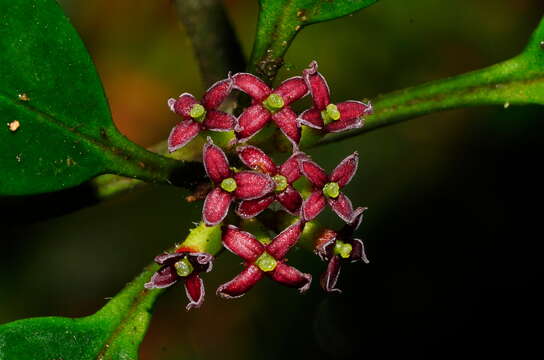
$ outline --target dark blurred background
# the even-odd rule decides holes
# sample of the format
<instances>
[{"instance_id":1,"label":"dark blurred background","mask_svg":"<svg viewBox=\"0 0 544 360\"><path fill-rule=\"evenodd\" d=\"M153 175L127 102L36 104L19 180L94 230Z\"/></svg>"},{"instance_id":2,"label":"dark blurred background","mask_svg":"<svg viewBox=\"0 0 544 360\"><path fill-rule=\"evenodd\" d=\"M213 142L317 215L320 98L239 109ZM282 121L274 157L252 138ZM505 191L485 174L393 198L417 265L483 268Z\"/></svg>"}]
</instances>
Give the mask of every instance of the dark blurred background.
<instances>
[{"instance_id":1,"label":"dark blurred background","mask_svg":"<svg viewBox=\"0 0 544 360\"><path fill-rule=\"evenodd\" d=\"M392 357L436 359L507 356L526 359L542 352L542 264L541 205L543 197L541 169L544 109L539 107L468 109L430 115L310 152L328 170L355 149L361 154L359 173L346 191L355 204L369 207L360 231L372 264L345 266L339 284L345 293L341 296L325 296L316 283L305 296L265 280L241 300L221 301L213 294L216 287L240 272L239 259L224 253L206 278L208 293L206 303L200 310L185 312L186 297L181 286L169 291L159 301L153 321L141 350L142 360L311 358L318 359L383 359ZM313 59L317 59L333 90L333 100L359 99L484 67L517 54L544 12L542 0L490 0L468 1L434 0L381 0L378 4L352 16L304 29L289 50L280 79L297 74ZM164 186L151 186L52 220L24 223L25 212L9 213L2 220L0 263L0 323L33 316L84 316L97 310L161 250L182 239L191 223L199 219L201 203L184 203L185 191ZM203 90L191 46L170 1L118 0L60 1L87 45L102 78L117 126L132 140L147 146L164 139L178 119L166 107L166 100L187 90L199 96ZM230 0L225 2L246 54L251 50L257 14L257 0ZM314 255L296 250L289 255L290 263L312 274L316 280L325 267ZM324 221L336 221L328 211Z\"/></svg>"}]
</instances>

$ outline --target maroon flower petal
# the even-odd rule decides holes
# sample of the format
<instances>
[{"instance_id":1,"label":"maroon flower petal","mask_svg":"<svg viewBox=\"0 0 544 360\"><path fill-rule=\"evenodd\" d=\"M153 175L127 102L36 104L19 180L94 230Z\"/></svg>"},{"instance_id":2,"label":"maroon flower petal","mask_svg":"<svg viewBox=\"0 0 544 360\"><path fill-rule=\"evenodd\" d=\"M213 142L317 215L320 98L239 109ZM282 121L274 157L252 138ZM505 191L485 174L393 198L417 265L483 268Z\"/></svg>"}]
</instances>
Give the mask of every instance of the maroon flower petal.
<instances>
[{"instance_id":1,"label":"maroon flower petal","mask_svg":"<svg viewBox=\"0 0 544 360\"><path fill-rule=\"evenodd\" d=\"M272 119L281 130L285 136L287 136L291 142L295 144L299 144L301 134L299 126L297 120L297 115L292 109L288 107L284 107L284 108L272 115Z\"/></svg>"},{"instance_id":2,"label":"maroon flower petal","mask_svg":"<svg viewBox=\"0 0 544 360\"><path fill-rule=\"evenodd\" d=\"M248 167L252 169L260 171L266 173L270 175L275 175L277 171L276 166L271 158L260 149L254 146L248 145L249 146L244 146L237 149L238 154L241 161Z\"/></svg>"},{"instance_id":3,"label":"maroon flower petal","mask_svg":"<svg viewBox=\"0 0 544 360\"><path fill-rule=\"evenodd\" d=\"M169 99L168 104L171 110L179 115L183 116L185 118L190 118L190 113L192 106L199 103L192 94L187 93L183 93L176 99Z\"/></svg>"},{"instance_id":4,"label":"maroon flower petal","mask_svg":"<svg viewBox=\"0 0 544 360\"><path fill-rule=\"evenodd\" d=\"M204 301L205 291L204 285L202 280L198 273L193 273L186 277L184 282L186 295L190 302L187 304L186 309L189 310L193 308L198 308L202 305Z\"/></svg>"},{"instance_id":5,"label":"maroon flower petal","mask_svg":"<svg viewBox=\"0 0 544 360\"><path fill-rule=\"evenodd\" d=\"M241 230L233 225L229 225L224 231L222 236L222 240L224 247L231 252L239 256L249 262L253 262L264 252L265 248L252 234Z\"/></svg>"},{"instance_id":6,"label":"maroon flower petal","mask_svg":"<svg viewBox=\"0 0 544 360\"><path fill-rule=\"evenodd\" d=\"M336 104L337 108L340 113L340 120L348 120L362 117L371 113L372 112L372 108L370 104L366 104L362 102L350 100Z\"/></svg>"},{"instance_id":7,"label":"maroon flower petal","mask_svg":"<svg viewBox=\"0 0 544 360\"><path fill-rule=\"evenodd\" d=\"M160 265L171 264L173 264L187 255L187 253L164 253L160 255L159 255L154 258L154 262Z\"/></svg>"},{"instance_id":8,"label":"maroon flower petal","mask_svg":"<svg viewBox=\"0 0 544 360\"><path fill-rule=\"evenodd\" d=\"M260 79L253 75L248 73L237 73L232 77L233 83L234 88L244 92L250 96L255 100L260 102L266 99L272 90Z\"/></svg>"},{"instance_id":9,"label":"maroon flower petal","mask_svg":"<svg viewBox=\"0 0 544 360\"><path fill-rule=\"evenodd\" d=\"M208 272L212 270L213 266L213 262L214 256L208 253L196 252L190 253L185 253L187 258L193 266L195 271L200 272Z\"/></svg>"},{"instance_id":10,"label":"maroon flower petal","mask_svg":"<svg viewBox=\"0 0 544 360\"><path fill-rule=\"evenodd\" d=\"M215 131L228 131L233 130L236 123L236 119L233 115L218 111L213 110L209 110L206 115L206 117L203 122L203 124L207 129Z\"/></svg>"},{"instance_id":11,"label":"maroon flower petal","mask_svg":"<svg viewBox=\"0 0 544 360\"><path fill-rule=\"evenodd\" d=\"M236 189L233 193L236 198L246 200L260 198L271 192L275 189L275 183L269 175L250 171L242 171L233 175L237 185Z\"/></svg>"},{"instance_id":12,"label":"maroon flower petal","mask_svg":"<svg viewBox=\"0 0 544 360\"><path fill-rule=\"evenodd\" d=\"M227 158L225 154L222 149L215 145L213 143L209 137L208 140L203 149L203 161L206 172L208 176L215 184L219 184L222 180L231 176L231 172Z\"/></svg>"},{"instance_id":13,"label":"maroon flower petal","mask_svg":"<svg viewBox=\"0 0 544 360\"><path fill-rule=\"evenodd\" d=\"M324 110L330 102L330 90L326 80L317 70L318 69L318 65L316 61L312 61L309 68L303 71L303 76L306 82L312 97L315 107L319 110Z\"/></svg>"},{"instance_id":14,"label":"maroon flower petal","mask_svg":"<svg viewBox=\"0 0 544 360\"><path fill-rule=\"evenodd\" d=\"M251 218L256 216L269 207L273 203L276 195L272 194L258 199L249 200L245 200L241 201L236 210L236 212L241 218L246 219Z\"/></svg>"},{"instance_id":15,"label":"maroon flower petal","mask_svg":"<svg viewBox=\"0 0 544 360\"><path fill-rule=\"evenodd\" d=\"M279 173L287 178L287 182L290 184L299 179L302 174L300 170L300 161L303 159L308 159L307 155L301 152L296 152L288 158L279 168Z\"/></svg>"},{"instance_id":16,"label":"maroon flower petal","mask_svg":"<svg viewBox=\"0 0 544 360\"><path fill-rule=\"evenodd\" d=\"M223 298L231 299L232 298L237 298L242 296L248 291L263 277L263 273L256 265L250 264L239 274L232 280L220 286L217 290L217 295Z\"/></svg>"},{"instance_id":17,"label":"maroon flower petal","mask_svg":"<svg viewBox=\"0 0 544 360\"><path fill-rule=\"evenodd\" d=\"M297 120L299 124L308 126L317 129L322 129L324 125L324 123L323 119L321 115L321 111L314 108L313 108L306 110L300 114Z\"/></svg>"},{"instance_id":18,"label":"maroon flower petal","mask_svg":"<svg viewBox=\"0 0 544 360\"><path fill-rule=\"evenodd\" d=\"M335 287L337 283L339 277L341 266L341 259L337 256L333 256L329 261L327 267L326 272L321 276L320 281L321 286L323 290L329 293L341 293L342 291Z\"/></svg>"},{"instance_id":19,"label":"maroon flower petal","mask_svg":"<svg viewBox=\"0 0 544 360\"><path fill-rule=\"evenodd\" d=\"M280 204L284 207L286 211L292 214L292 215L299 216L300 207L301 207L303 200L299 192L290 185L282 192L276 194L276 198Z\"/></svg>"},{"instance_id":20,"label":"maroon flower petal","mask_svg":"<svg viewBox=\"0 0 544 360\"><path fill-rule=\"evenodd\" d=\"M295 101L307 95L308 93L308 88L303 78L299 76L295 76L288 79L282 82L272 93L282 96L284 103L284 107Z\"/></svg>"},{"instance_id":21,"label":"maroon flower petal","mask_svg":"<svg viewBox=\"0 0 544 360\"><path fill-rule=\"evenodd\" d=\"M191 120L183 120L174 127L171 131L168 138L168 148L169 152L173 152L180 148L184 146L194 138L198 135L201 130L201 125L198 123Z\"/></svg>"},{"instance_id":22,"label":"maroon flower petal","mask_svg":"<svg viewBox=\"0 0 544 360\"><path fill-rule=\"evenodd\" d=\"M359 156L358 152L354 152L354 153L347 157L335 168L331 174L330 179L332 182L336 182L341 188L350 182L356 172L358 165Z\"/></svg>"},{"instance_id":23,"label":"maroon flower petal","mask_svg":"<svg viewBox=\"0 0 544 360\"><path fill-rule=\"evenodd\" d=\"M300 162L300 169L303 175L316 187L321 189L324 185L328 182L329 178L328 176L322 168L314 162L308 159L302 159Z\"/></svg>"},{"instance_id":24,"label":"maroon flower petal","mask_svg":"<svg viewBox=\"0 0 544 360\"><path fill-rule=\"evenodd\" d=\"M363 127L363 120L360 118L354 118L356 119L351 119L334 121L325 126L327 132L331 132L333 133L346 131Z\"/></svg>"},{"instance_id":25,"label":"maroon flower petal","mask_svg":"<svg viewBox=\"0 0 544 360\"><path fill-rule=\"evenodd\" d=\"M340 193L338 197L334 199L332 198L328 198L329 204L335 213L343 220L347 223L350 223L353 217L353 209L352 204L349 198L342 193Z\"/></svg>"},{"instance_id":26,"label":"maroon flower petal","mask_svg":"<svg viewBox=\"0 0 544 360\"><path fill-rule=\"evenodd\" d=\"M324 195L323 195L321 191L314 191L303 203L301 208L302 210L302 216L305 221L310 221L319 215L326 205L326 199Z\"/></svg>"},{"instance_id":27,"label":"maroon flower petal","mask_svg":"<svg viewBox=\"0 0 544 360\"><path fill-rule=\"evenodd\" d=\"M367 209L367 207L358 207L358 208L354 210L350 224L350 226L352 229L352 233L359 228L360 225L363 219L363 215L364 213Z\"/></svg>"},{"instance_id":28,"label":"maroon flower petal","mask_svg":"<svg viewBox=\"0 0 544 360\"><path fill-rule=\"evenodd\" d=\"M273 280L289 287L294 287L299 289L300 293L302 293L308 290L310 286L312 278L311 274L306 274L301 272L297 269L283 263L278 263L275 269L271 272L267 273Z\"/></svg>"},{"instance_id":29,"label":"maroon flower petal","mask_svg":"<svg viewBox=\"0 0 544 360\"><path fill-rule=\"evenodd\" d=\"M166 265L161 268L156 272L154 273L149 282L145 283L144 287L148 289L161 288L165 288L170 286L176 283L179 278L173 265Z\"/></svg>"},{"instance_id":30,"label":"maroon flower petal","mask_svg":"<svg viewBox=\"0 0 544 360\"><path fill-rule=\"evenodd\" d=\"M202 105L208 110L217 109L230 93L233 85L233 81L230 77L227 79L219 81L214 84L207 90L202 99Z\"/></svg>"},{"instance_id":31,"label":"maroon flower petal","mask_svg":"<svg viewBox=\"0 0 544 360\"><path fill-rule=\"evenodd\" d=\"M269 111L264 108L261 104L255 104L245 109L239 117L237 123L235 130L240 141L244 141L248 139L254 135L259 131L267 124L270 119L271 115Z\"/></svg>"},{"instance_id":32,"label":"maroon flower petal","mask_svg":"<svg viewBox=\"0 0 544 360\"><path fill-rule=\"evenodd\" d=\"M304 223L300 220L294 224L285 229L273 239L271 243L267 246L266 251L271 255L278 260L283 259L290 249L296 244L299 239L304 227Z\"/></svg>"},{"instance_id":33,"label":"maroon flower petal","mask_svg":"<svg viewBox=\"0 0 544 360\"><path fill-rule=\"evenodd\" d=\"M338 234L334 231L329 229L325 229L318 237L316 245L314 251L323 261L329 261L332 256L334 256L333 252L336 242Z\"/></svg>"},{"instance_id":34,"label":"maroon flower petal","mask_svg":"<svg viewBox=\"0 0 544 360\"><path fill-rule=\"evenodd\" d=\"M218 187L215 187L212 191L208 193L204 202L203 211L203 220L207 226L214 226L222 222L226 216L228 212L230 204L233 199L233 195L225 191Z\"/></svg>"},{"instance_id":35,"label":"maroon flower petal","mask_svg":"<svg viewBox=\"0 0 544 360\"><path fill-rule=\"evenodd\" d=\"M363 243L362 240L358 239L354 239L351 241L352 249L352 250L349 258L350 262L355 262L362 261L368 265L369 261L367 257L365 252L365 248Z\"/></svg>"}]
</instances>

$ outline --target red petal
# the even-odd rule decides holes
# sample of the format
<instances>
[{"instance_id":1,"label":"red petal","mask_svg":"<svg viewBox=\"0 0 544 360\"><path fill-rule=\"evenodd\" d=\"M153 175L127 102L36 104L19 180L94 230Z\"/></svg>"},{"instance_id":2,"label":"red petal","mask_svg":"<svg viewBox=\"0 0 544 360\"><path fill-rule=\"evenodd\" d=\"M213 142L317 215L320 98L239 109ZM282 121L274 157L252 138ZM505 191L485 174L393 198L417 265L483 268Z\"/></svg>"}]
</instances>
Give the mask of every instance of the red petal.
<instances>
[{"instance_id":1,"label":"red petal","mask_svg":"<svg viewBox=\"0 0 544 360\"><path fill-rule=\"evenodd\" d=\"M309 68L303 71L303 75L311 94L315 107L319 110L324 110L330 102L330 90L326 80L317 70L318 66L316 61L312 61Z\"/></svg>"},{"instance_id":2,"label":"red petal","mask_svg":"<svg viewBox=\"0 0 544 360\"><path fill-rule=\"evenodd\" d=\"M214 226L218 224L223 221L227 214L229 209L230 204L233 198L231 194L225 191L218 187L216 187L208 194L204 202L203 211L203 219L207 226Z\"/></svg>"},{"instance_id":3,"label":"red petal","mask_svg":"<svg viewBox=\"0 0 544 360\"><path fill-rule=\"evenodd\" d=\"M324 195L323 195L321 191L315 191L302 203L302 216L305 221L310 221L319 215L326 205L326 199Z\"/></svg>"},{"instance_id":4,"label":"red petal","mask_svg":"<svg viewBox=\"0 0 544 360\"><path fill-rule=\"evenodd\" d=\"M250 146L244 146L237 149L238 154L241 161L248 167L252 169L264 172L271 175L275 175L277 171L276 166L270 157L257 147L248 145Z\"/></svg>"},{"instance_id":5,"label":"red petal","mask_svg":"<svg viewBox=\"0 0 544 360\"><path fill-rule=\"evenodd\" d=\"M237 121L237 125L235 129L237 133L237 137L242 141L246 140L253 136L259 131L267 124L270 119L271 115L269 111L264 108L261 104L255 104L245 109L239 117Z\"/></svg>"},{"instance_id":6,"label":"red petal","mask_svg":"<svg viewBox=\"0 0 544 360\"><path fill-rule=\"evenodd\" d=\"M324 291L331 293L341 293L342 291L335 287L337 283L338 278L340 274L341 264L339 256L333 256L329 261L327 267L326 272L321 276L320 281L321 286Z\"/></svg>"},{"instance_id":7,"label":"red petal","mask_svg":"<svg viewBox=\"0 0 544 360\"><path fill-rule=\"evenodd\" d=\"M201 130L200 124L191 120L183 120L172 129L168 138L168 148L169 152L173 152L180 148L184 146L194 138L198 135Z\"/></svg>"},{"instance_id":8,"label":"red petal","mask_svg":"<svg viewBox=\"0 0 544 360\"><path fill-rule=\"evenodd\" d=\"M171 265L166 265L161 268L156 272L154 273L149 282L144 284L144 287L148 289L161 288L165 288L170 286L176 283L179 278L176 272L174 267Z\"/></svg>"},{"instance_id":9,"label":"red petal","mask_svg":"<svg viewBox=\"0 0 544 360\"><path fill-rule=\"evenodd\" d=\"M215 131L228 131L233 130L236 122L236 119L233 115L218 111L210 110L206 113L206 117L203 124L207 129Z\"/></svg>"},{"instance_id":10,"label":"red petal","mask_svg":"<svg viewBox=\"0 0 544 360\"><path fill-rule=\"evenodd\" d=\"M313 108L306 110L302 113L299 116L297 120L299 124L308 126L317 129L322 129L324 125L324 123L321 115L321 111L314 108Z\"/></svg>"},{"instance_id":11,"label":"red petal","mask_svg":"<svg viewBox=\"0 0 544 360\"><path fill-rule=\"evenodd\" d=\"M172 111L186 118L190 118L190 113L192 106L199 103L192 94L186 93L182 93L178 99L169 99L168 103Z\"/></svg>"},{"instance_id":12,"label":"red petal","mask_svg":"<svg viewBox=\"0 0 544 360\"><path fill-rule=\"evenodd\" d=\"M345 158L333 171L329 179L333 182L337 182L341 188L350 182L354 175L357 169L358 165L359 156L358 152L354 152L353 154Z\"/></svg>"},{"instance_id":13,"label":"red petal","mask_svg":"<svg viewBox=\"0 0 544 360\"><path fill-rule=\"evenodd\" d=\"M267 246L266 251L271 255L278 260L283 259L290 249L296 244L299 239L304 227L304 223L300 220L294 224L290 226L284 230L273 239L271 243Z\"/></svg>"},{"instance_id":14,"label":"red petal","mask_svg":"<svg viewBox=\"0 0 544 360\"><path fill-rule=\"evenodd\" d=\"M209 178L216 184L220 183L222 180L231 176L231 172L227 158L225 154L222 149L215 145L213 143L209 137L208 142L204 145L203 152L203 161L206 172Z\"/></svg>"},{"instance_id":15,"label":"red petal","mask_svg":"<svg viewBox=\"0 0 544 360\"><path fill-rule=\"evenodd\" d=\"M249 200L263 197L265 195L272 192L275 188L275 183L269 175L264 174L251 171L244 171L237 173L233 176L236 182L237 187L233 194L237 199Z\"/></svg>"},{"instance_id":16,"label":"red petal","mask_svg":"<svg viewBox=\"0 0 544 360\"><path fill-rule=\"evenodd\" d=\"M261 80L255 76L251 74L247 73L237 73L232 77L233 81L233 87L244 92L250 96L254 99L260 102L266 99L272 90Z\"/></svg>"},{"instance_id":17,"label":"red petal","mask_svg":"<svg viewBox=\"0 0 544 360\"><path fill-rule=\"evenodd\" d=\"M331 132L333 133L340 132L363 127L363 120L360 118L354 118L356 119L342 120L334 121L325 126L327 132Z\"/></svg>"},{"instance_id":18,"label":"red petal","mask_svg":"<svg viewBox=\"0 0 544 360\"><path fill-rule=\"evenodd\" d=\"M372 107L368 104L363 103L358 101L352 101L347 101L340 103L336 104L337 108L341 115L340 120L348 120L362 117L371 113Z\"/></svg>"},{"instance_id":19,"label":"red petal","mask_svg":"<svg viewBox=\"0 0 544 360\"><path fill-rule=\"evenodd\" d=\"M294 144L298 144L300 140L300 129L297 120L297 115L292 109L288 107L284 107L283 109L272 115L272 119L281 130L285 136L287 136Z\"/></svg>"},{"instance_id":20,"label":"red petal","mask_svg":"<svg viewBox=\"0 0 544 360\"><path fill-rule=\"evenodd\" d=\"M290 266L283 263L279 263L276 267L272 272L268 273L273 280L289 287L295 287L299 289L300 293L302 293L308 290L310 286L312 278L310 274L305 274L294 268Z\"/></svg>"},{"instance_id":21,"label":"red petal","mask_svg":"<svg viewBox=\"0 0 544 360\"><path fill-rule=\"evenodd\" d=\"M194 271L199 272L208 272L212 270L214 257L210 253L197 252L192 252L190 253L186 253L187 258L194 268Z\"/></svg>"},{"instance_id":22,"label":"red petal","mask_svg":"<svg viewBox=\"0 0 544 360\"><path fill-rule=\"evenodd\" d=\"M169 265L174 263L186 256L186 253L164 253L160 255L159 255L154 258L154 262L155 262L160 265L162 265L169 264Z\"/></svg>"},{"instance_id":23,"label":"red petal","mask_svg":"<svg viewBox=\"0 0 544 360\"><path fill-rule=\"evenodd\" d=\"M308 159L302 159L300 162L300 169L303 175L316 187L321 189L324 185L328 182L329 178L328 176L322 168L314 162Z\"/></svg>"},{"instance_id":24,"label":"red petal","mask_svg":"<svg viewBox=\"0 0 544 360\"><path fill-rule=\"evenodd\" d=\"M355 262L362 261L368 265L369 261L367 257L365 252L365 248L363 242L359 239L354 239L351 241L352 249L349 259L351 262Z\"/></svg>"},{"instance_id":25,"label":"red petal","mask_svg":"<svg viewBox=\"0 0 544 360\"><path fill-rule=\"evenodd\" d=\"M358 207L358 208L354 210L350 224L351 228L352 228L352 232L358 229L363 219L363 213L368 209L365 207Z\"/></svg>"},{"instance_id":26,"label":"red petal","mask_svg":"<svg viewBox=\"0 0 544 360\"><path fill-rule=\"evenodd\" d=\"M353 209L352 204L349 198L342 193L341 192L336 199L328 198L329 204L335 213L343 220L347 223L350 223L353 217Z\"/></svg>"},{"instance_id":27,"label":"red petal","mask_svg":"<svg viewBox=\"0 0 544 360\"><path fill-rule=\"evenodd\" d=\"M207 90L202 99L202 105L208 110L217 109L230 93L232 88L233 80L230 78L223 80L219 81L214 84Z\"/></svg>"},{"instance_id":28,"label":"red petal","mask_svg":"<svg viewBox=\"0 0 544 360\"><path fill-rule=\"evenodd\" d=\"M233 298L237 298L242 296L254 286L263 276L263 272L255 265L252 264L247 267L238 275L232 280L222 285L217 289L217 293L220 297L229 299Z\"/></svg>"},{"instance_id":29,"label":"red petal","mask_svg":"<svg viewBox=\"0 0 544 360\"><path fill-rule=\"evenodd\" d=\"M303 78L299 76L295 76L284 81L273 91L273 93L282 96L284 103L284 107L295 101L307 95L308 93L308 88Z\"/></svg>"},{"instance_id":30,"label":"red petal","mask_svg":"<svg viewBox=\"0 0 544 360\"><path fill-rule=\"evenodd\" d=\"M336 242L338 235L338 233L330 229L325 229L318 235L315 246L314 252L324 261L329 261L332 256L334 256L333 252Z\"/></svg>"},{"instance_id":31,"label":"red petal","mask_svg":"<svg viewBox=\"0 0 544 360\"><path fill-rule=\"evenodd\" d=\"M233 225L229 225L224 231L222 235L222 240L224 247L231 252L239 256L249 262L253 262L264 252L265 248L252 234L241 230Z\"/></svg>"},{"instance_id":32,"label":"red petal","mask_svg":"<svg viewBox=\"0 0 544 360\"><path fill-rule=\"evenodd\" d=\"M296 152L288 158L279 168L279 173L287 178L287 182L290 184L299 179L302 174L300 170L300 161L303 159L308 159L307 155L301 152Z\"/></svg>"},{"instance_id":33,"label":"red petal","mask_svg":"<svg viewBox=\"0 0 544 360\"><path fill-rule=\"evenodd\" d=\"M256 216L266 209L272 204L275 199L275 195L271 194L262 198L251 200L242 200L236 210L236 213L242 218L247 219Z\"/></svg>"},{"instance_id":34,"label":"red petal","mask_svg":"<svg viewBox=\"0 0 544 360\"><path fill-rule=\"evenodd\" d=\"M189 310L193 308L198 308L204 303L205 290L203 282L199 275L197 273L193 273L185 278L185 289L187 297L190 302L187 304L186 309Z\"/></svg>"},{"instance_id":35,"label":"red petal","mask_svg":"<svg viewBox=\"0 0 544 360\"><path fill-rule=\"evenodd\" d=\"M284 207L286 211L292 214L292 215L299 216L300 207L303 200L299 192L290 185L286 189L278 194L276 194L276 198L280 204Z\"/></svg>"}]
</instances>

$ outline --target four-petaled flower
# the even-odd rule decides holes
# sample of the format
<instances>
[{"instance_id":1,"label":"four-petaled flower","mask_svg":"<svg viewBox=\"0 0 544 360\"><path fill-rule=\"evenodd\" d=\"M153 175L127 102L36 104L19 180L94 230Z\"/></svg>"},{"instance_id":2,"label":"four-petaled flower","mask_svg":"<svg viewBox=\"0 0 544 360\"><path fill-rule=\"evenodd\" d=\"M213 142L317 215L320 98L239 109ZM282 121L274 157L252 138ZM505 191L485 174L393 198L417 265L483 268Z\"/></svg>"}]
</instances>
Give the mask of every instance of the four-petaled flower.
<instances>
[{"instance_id":1,"label":"four-petaled flower","mask_svg":"<svg viewBox=\"0 0 544 360\"><path fill-rule=\"evenodd\" d=\"M300 160L300 170L312 184L314 189L310 195L302 204L302 216L305 221L311 221L325 208L327 201L336 214L347 223L351 222L353 217L353 207L349 198L340 191L345 185L349 183L357 170L358 162L358 153L355 152L343 160L333 171L330 178L321 167L314 162L308 159L304 159Z\"/></svg>"},{"instance_id":2,"label":"four-petaled flower","mask_svg":"<svg viewBox=\"0 0 544 360\"><path fill-rule=\"evenodd\" d=\"M308 94L308 88L304 80L301 76L296 76L286 80L273 90L261 80L252 74L246 73L237 73L232 77L234 88L244 92L252 97L253 101L251 106L244 110L238 119L235 130L239 141L245 141L254 135L264 127L271 119L281 130L284 134L293 144L297 145L300 140L300 129L297 120L297 114L290 108L290 104Z\"/></svg>"},{"instance_id":3,"label":"four-petaled flower","mask_svg":"<svg viewBox=\"0 0 544 360\"><path fill-rule=\"evenodd\" d=\"M309 288L312 278L310 274L306 274L286 264L284 258L291 247L296 244L304 228L304 223L300 220L276 236L269 244L263 244L251 234L241 230L234 226L230 225L223 231L223 244L227 249L245 260L245 269L232 280L220 286L217 291L218 295L224 298L234 298L242 296L266 275L277 282L290 287L298 288L302 294Z\"/></svg>"},{"instance_id":4,"label":"four-petaled flower","mask_svg":"<svg viewBox=\"0 0 544 360\"><path fill-rule=\"evenodd\" d=\"M319 235L315 248L315 252L323 261L328 262L327 269L320 279L321 287L327 292L334 292L341 293L341 290L336 287L341 268L342 262L357 262L361 261L369 263L365 253L363 242L359 239L353 238L353 234L357 229L362 221L363 213L367 208L356 208L352 221L344 226L339 232L327 229Z\"/></svg>"},{"instance_id":5,"label":"four-petaled flower","mask_svg":"<svg viewBox=\"0 0 544 360\"><path fill-rule=\"evenodd\" d=\"M318 66L316 61L312 61L309 68L303 71L303 77L309 89L314 103L314 107L301 113L298 119L299 123L317 129L324 129L328 132L339 132L351 129L363 127L362 117L372 113L372 107L370 103L366 104L358 101L347 101L336 104L330 103L330 91L326 80L317 70Z\"/></svg>"},{"instance_id":6,"label":"four-petaled flower","mask_svg":"<svg viewBox=\"0 0 544 360\"><path fill-rule=\"evenodd\" d=\"M232 80L229 76L229 78L216 83L209 88L204 95L201 102L198 102L193 95L186 93L181 94L177 100L172 98L168 100L168 104L172 111L180 115L183 119L180 123L173 128L168 139L168 150L172 152L184 146L195 137L203 130L224 131L234 130L236 120L234 116L230 114L216 110L230 93L232 88Z\"/></svg>"},{"instance_id":7,"label":"four-petaled flower","mask_svg":"<svg viewBox=\"0 0 544 360\"><path fill-rule=\"evenodd\" d=\"M175 284L178 280L183 279L187 296L190 302L186 307L187 310L200 307L204 301L205 291L203 282L199 274L201 272L208 272L212 270L214 257L211 254L198 252L176 252L174 253L166 253L156 256L154 260L156 263L163 266L151 277L151 280L143 286L148 289L165 288Z\"/></svg>"},{"instance_id":8,"label":"four-petaled flower","mask_svg":"<svg viewBox=\"0 0 544 360\"><path fill-rule=\"evenodd\" d=\"M204 145L203 154L203 161L206 172L209 177L215 185L214 189L208 193L204 202L203 211L203 219L207 226L213 226L218 224L223 221L227 214L231 203L234 199L247 200L260 198L273 191L276 185L273 179L269 175L252 171L245 171L235 172L229 167L229 163L225 154L222 149L213 144L212 140L208 137L208 142Z\"/></svg>"},{"instance_id":9,"label":"four-petaled flower","mask_svg":"<svg viewBox=\"0 0 544 360\"><path fill-rule=\"evenodd\" d=\"M274 192L258 199L241 201L236 211L239 216L243 218L250 218L256 216L264 210L276 200L282 205L285 210L293 215L298 216L301 204L303 200L300 194L292 185L293 182L300 178L301 174L299 167L298 161L303 158L308 158L305 154L300 152L296 152L280 166L276 166L272 159L261 150L253 146L249 145L238 148L238 155L242 162L249 168L263 172L271 176L275 183L275 187Z\"/></svg>"}]
</instances>

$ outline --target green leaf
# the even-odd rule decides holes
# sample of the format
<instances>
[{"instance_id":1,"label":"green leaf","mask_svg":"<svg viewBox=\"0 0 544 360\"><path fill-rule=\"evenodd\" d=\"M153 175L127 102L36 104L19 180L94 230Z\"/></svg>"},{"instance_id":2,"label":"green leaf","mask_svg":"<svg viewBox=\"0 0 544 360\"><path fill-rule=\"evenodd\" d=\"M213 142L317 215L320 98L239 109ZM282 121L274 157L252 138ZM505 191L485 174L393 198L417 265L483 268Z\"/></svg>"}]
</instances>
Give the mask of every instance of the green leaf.
<instances>
[{"instance_id":1,"label":"green leaf","mask_svg":"<svg viewBox=\"0 0 544 360\"><path fill-rule=\"evenodd\" d=\"M179 173L183 163L151 153L131 142L118 132L112 121L109 107L103 92L102 85L91 60L82 42L55 0L0 0L0 171L0 195L20 195L53 191L77 185L99 174L111 173L153 181L165 182L172 181L172 174Z\"/></svg>"},{"instance_id":2,"label":"green leaf","mask_svg":"<svg viewBox=\"0 0 544 360\"><path fill-rule=\"evenodd\" d=\"M304 26L345 16L376 3L376 0L280 0L260 0L260 11L255 42L249 65L249 71L254 73L270 82L274 79L277 72L283 63L283 56L296 35Z\"/></svg>"},{"instance_id":3,"label":"green leaf","mask_svg":"<svg viewBox=\"0 0 544 360\"><path fill-rule=\"evenodd\" d=\"M163 290L146 290L143 285L159 267L153 264L130 283L102 309L93 315L77 319L58 317L31 318L0 325L0 360L36 360L69 359L77 360L138 359L138 348L144 336L150 321L152 308L156 300Z\"/></svg>"}]
</instances>

